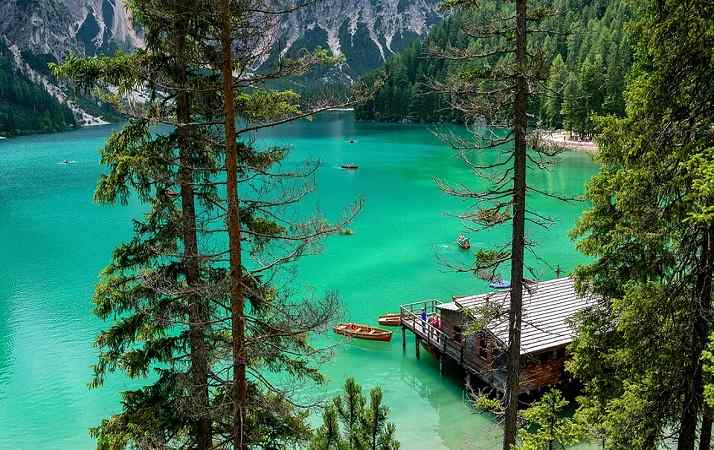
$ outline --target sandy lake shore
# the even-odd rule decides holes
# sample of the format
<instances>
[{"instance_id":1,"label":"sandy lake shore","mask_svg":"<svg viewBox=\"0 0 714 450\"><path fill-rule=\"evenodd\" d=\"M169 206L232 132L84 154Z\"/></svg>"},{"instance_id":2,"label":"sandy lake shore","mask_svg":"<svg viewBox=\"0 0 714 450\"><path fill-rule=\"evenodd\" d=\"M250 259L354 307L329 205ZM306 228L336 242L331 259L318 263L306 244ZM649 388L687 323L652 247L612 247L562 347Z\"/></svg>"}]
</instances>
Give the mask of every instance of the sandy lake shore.
<instances>
[{"instance_id":1,"label":"sandy lake shore","mask_svg":"<svg viewBox=\"0 0 714 450\"><path fill-rule=\"evenodd\" d=\"M580 140L568 134L563 130L558 130L551 132L543 132L541 138L547 143L564 147L569 149L585 151L595 153L598 151L597 143L591 140Z\"/></svg>"}]
</instances>

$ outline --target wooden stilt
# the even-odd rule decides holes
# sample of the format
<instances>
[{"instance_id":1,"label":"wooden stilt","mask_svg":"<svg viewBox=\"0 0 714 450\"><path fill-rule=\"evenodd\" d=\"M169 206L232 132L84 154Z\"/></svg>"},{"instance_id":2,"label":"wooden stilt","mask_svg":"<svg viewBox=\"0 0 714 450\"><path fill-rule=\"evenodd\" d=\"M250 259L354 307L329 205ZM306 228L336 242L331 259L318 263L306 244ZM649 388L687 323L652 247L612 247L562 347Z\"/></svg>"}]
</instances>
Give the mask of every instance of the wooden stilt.
<instances>
[{"instance_id":1,"label":"wooden stilt","mask_svg":"<svg viewBox=\"0 0 714 450\"><path fill-rule=\"evenodd\" d=\"M443 355L441 354L439 354L439 369L440 375L443 374Z\"/></svg>"},{"instance_id":2,"label":"wooden stilt","mask_svg":"<svg viewBox=\"0 0 714 450\"><path fill-rule=\"evenodd\" d=\"M419 359L420 359L420 340L418 336L415 336L415 350L416 358Z\"/></svg>"},{"instance_id":3,"label":"wooden stilt","mask_svg":"<svg viewBox=\"0 0 714 450\"><path fill-rule=\"evenodd\" d=\"M406 348L406 335L405 328L403 325L401 328L402 338L402 343L403 349L405 352Z\"/></svg>"}]
</instances>

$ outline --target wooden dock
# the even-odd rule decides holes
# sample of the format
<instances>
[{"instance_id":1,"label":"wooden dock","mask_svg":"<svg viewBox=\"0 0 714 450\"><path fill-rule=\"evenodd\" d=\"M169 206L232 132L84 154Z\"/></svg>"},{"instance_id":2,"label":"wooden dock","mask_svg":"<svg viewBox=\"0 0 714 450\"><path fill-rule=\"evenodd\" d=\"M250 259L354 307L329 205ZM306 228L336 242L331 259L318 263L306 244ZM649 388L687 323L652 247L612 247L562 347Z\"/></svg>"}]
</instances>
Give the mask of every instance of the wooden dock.
<instances>
[{"instance_id":1,"label":"wooden dock","mask_svg":"<svg viewBox=\"0 0 714 450\"><path fill-rule=\"evenodd\" d=\"M453 297L453 301L448 303L430 300L406 304L400 307L400 320L403 336L403 346L406 350L406 330L412 331L416 339L416 356L419 357L420 346L424 346L439 359L441 369L447 357L465 370L467 376L472 375L501 392L505 387L509 327L507 316L495 319L484 325L481 330L473 330L473 313L478 314L479 308L488 304L508 309L510 299L510 290L502 290L478 295ZM567 345L573 340L575 333L570 320L574 314L592 305L597 299L588 295L581 295L576 291L574 280L568 277L536 282L524 290L521 344L520 378L521 390L525 393L536 391L545 387L567 381L564 366L567 356Z\"/></svg>"},{"instance_id":2,"label":"wooden dock","mask_svg":"<svg viewBox=\"0 0 714 450\"><path fill-rule=\"evenodd\" d=\"M402 329L402 341L403 347L406 351L406 330L411 331L415 336L416 342L415 347L416 357L420 358L420 345L424 346L438 358L441 370L443 370L444 358L448 358L466 371L467 375L472 375L499 390L505 380L499 372L494 370L494 366L487 361L466 357L468 353L463 339L460 341L451 337L421 317L422 311L426 311L428 318L438 316L439 312L437 306L443 304L436 300L428 300L402 305L400 307L400 322Z\"/></svg>"}]
</instances>

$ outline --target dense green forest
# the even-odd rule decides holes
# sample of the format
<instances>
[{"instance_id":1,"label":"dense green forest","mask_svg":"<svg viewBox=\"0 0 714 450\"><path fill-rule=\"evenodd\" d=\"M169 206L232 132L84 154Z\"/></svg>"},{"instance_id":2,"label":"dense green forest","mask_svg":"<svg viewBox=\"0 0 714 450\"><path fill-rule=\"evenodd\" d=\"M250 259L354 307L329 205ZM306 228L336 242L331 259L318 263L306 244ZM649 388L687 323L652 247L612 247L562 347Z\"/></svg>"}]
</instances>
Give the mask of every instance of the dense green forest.
<instances>
[{"instance_id":1,"label":"dense green forest","mask_svg":"<svg viewBox=\"0 0 714 450\"><path fill-rule=\"evenodd\" d=\"M61 104L42 87L35 84L26 77L14 66L11 52L5 47L0 45L0 135L8 136L41 132L61 131L76 125L71 110L65 105ZM37 61L33 59L31 65Z\"/></svg>"},{"instance_id":2,"label":"dense green forest","mask_svg":"<svg viewBox=\"0 0 714 450\"><path fill-rule=\"evenodd\" d=\"M544 93L531 102L529 107L539 126L568 129L581 136L590 136L593 130L591 118L592 114L609 114L622 115L624 111L623 90L632 59L632 52L623 26L629 16L628 8L623 0L555 0L549 8L553 15L545 20L543 28L549 32L531 34L529 46L533 51L542 50L548 65L548 79L543 88ZM444 80L458 63L427 56L429 48L463 48L483 45L483 40L476 41L463 33L461 23L476 20L461 14L452 17L432 29L425 41L416 42L390 60L381 68L364 77L370 83L382 79L384 84L373 100L361 105L356 112L358 120L433 122L461 120L459 113L450 107L449 99L431 92L433 82ZM502 6L499 0L484 1L482 8L496 10Z\"/></svg>"}]
</instances>

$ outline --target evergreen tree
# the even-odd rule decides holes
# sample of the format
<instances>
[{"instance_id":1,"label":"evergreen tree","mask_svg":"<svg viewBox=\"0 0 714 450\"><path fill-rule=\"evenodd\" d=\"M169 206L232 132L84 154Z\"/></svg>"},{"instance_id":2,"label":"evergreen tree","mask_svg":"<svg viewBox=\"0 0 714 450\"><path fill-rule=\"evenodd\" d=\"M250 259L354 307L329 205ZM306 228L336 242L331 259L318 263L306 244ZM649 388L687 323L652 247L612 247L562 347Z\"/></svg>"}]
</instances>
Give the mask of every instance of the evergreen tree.
<instances>
[{"instance_id":1,"label":"evergreen tree","mask_svg":"<svg viewBox=\"0 0 714 450\"><path fill-rule=\"evenodd\" d=\"M564 86L561 114L564 129L572 134L575 131L584 129L584 116L585 112L579 97L578 83L574 75L570 74L567 79Z\"/></svg>"},{"instance_id":2,"label":"evergreen tree","mask_svg":"<svg viewBox=\"0 0 714 450\"><path fill-rule=\"evenodd\" d=\"M529 113L540 116L545 126L552 127L567 123L570 131L584 137L592 133L591 115L602 110L619 115L624 114L623 90L625 77L631 65L629 41L622 31L624 21L629 15L629 3L624 0L606 0L595 3L588 0L558 0L547 3L553 13L540 19L545 32L532 34L529 47L543 55L544 63L550 66L549 77L553 84L529 100ZM482 35L473 35L463 30L464 23L481 21L500 7L501 3L495 0L479 1L479 9L468 13L462 10L447 18L442 24L434 26L424 41L415 43L385 63L383 67L365 76L365 80L384 79L384 86L373 100L356 107L356 117L361 120L399 121L405 119L424 122L465 121L463 115L449 107L449 93L434 91L433 81L443 82L461 71L464 61L458 58L450 59L428 58L429 48L451 48L458 49L485 50ZM564 85L571 76L580 85L573 94L573 102L579 109L571 109L573 115L568 117L567 105L562 101ZM491 63L501 60L507 64L508 54L498 54L491 57ZM413 105L407 113L400 112L403 104ZM582 69L586 62L590 63L585 74ZM405 69L408 75L406 79L402 75ZM390 94L382 95L387 89Z\"/></svg>"},{"instance_id":3,"label":"evergreen tree","mask_svg":"<svg viewBox=\"0 0 714 450\"><path fill-rule=\"evenodd\" d=\"M351 377L345 381L344 394L334 398L332 404L327 406L323 414L323 422L312 438L309 446L309 450L396 450L400 448L399 442L394 437L395 429L394 425L388 422L389 409L382 404L382 393L379 388L375 388L370 391L370 400L368 405L359 385Z\"/></svg>"},{"instance_id":4,"label":"evergreen tree","mask_svg":"<svg viewBox=\"0 0 714 450\"><path fill-rule=\"evenodd\" d=\"M516 443L520 388L521 338L523 298L530 292L523 273L526 267L525 251L534 244L526 240L526 221L547 227L546 219L529 211L526 206L526 193L552 195L527 184L526 167L529 161L538 167L546 166L561 149L542 145L537 135L529 131L528 106L536 92L540 92L547 77L547 69L543 53L530 47L529 40L547 13L542 5L524 0L487 5L471 0L446 1L442 7L460 9L465 19L461 24L463 33L474 38L474 44L462 49L453 47L433 48L429 52L436 58L459 62L445 82L434 81L435 90L450 97L452 108L460 112L472 133L469 139L445 134L445 139L477 177L487 180L487 189L474 192L466 186L453 187L437 179L441 188L451 195L472 200L475 204L474 210L460 216L472 232L509 224L511 240L494 248L477 250L473 266L459 269L493 280L502 264L510 263L510 278L509 307L490 317L489 321L508 320L509 337L504 354L500 356L506 363L504 394L504 429L503 450L511 450ZM506 129L503 134L493 129Z\"/></svg>"},{"instance_id":5,"label":"evergreen tree","mask_svg":"<svg viewBox=\"0 0 714 450\"><path fill-rule=\"evenodd\" d=\"M578 320L578 337L571 346L573 357L567 367L586 384L582 412L601 428L608 448L658 449L674 432L679 450L694 450L699 434L699 449L709 449L711 432L711 412L703 407L705 377L702 360L711 328L711 284L714 273L714 197L711 190L713 169L714 81L710 67L714 37L714 5L702 0L664 1L641 5L630 28L637 51L634 69L628 84L626 118L608 117L599 121L601 173L590 181L587 194L593 206L580 220L574 234L581 239L577 248L596 259L576 271L581 289L597 294L599 301Z\"/></svg>"},{"instance_id":6,"label":"evergreen tree","mask_svg":"<svg viewBox=\"0 0 714 450\"><path fill-rule=\"evenodd\" d=\"M523 412L522 416L526 424L521 432L521 443L517 448L521 450L548 450L563 449L577 444L583 439L583 431L574 418L566 416L569 403L558 389L551 389L543 395L540 399L530 406Z\"/></svg>"},{"instance_id":7,"label":"evergreen tree","mask_svg":"<svg viewBox=\"0 0 714 450\"><path fill-rule=\"evenodd\" d=\"M143 388L124 392L123 410L94 429L100 448L284 448L308 439L306 413L290 401L290 388L272 383L273 378L288 376L301 383L322 381L317 365L324 353L307 342L310 332L326 329L338 308L334 295L300 301L295 294L274 284L283 277L281 269L307 252L316 252L320 238L338 231L357 211L352 210L335 226L316 216L296 224L292 208L310 192L314 165L284 173L277 169L288 152L283 148L259 148L253 143L254 132L335 107L335 101L302 112L296 93L264 89L266 82L303 72L316 64L335 60L322 50L293 59L284 59L262 72L245 71L271 50L265 30L274 28L282 10L272 11L256 3L241 2L198 4L192 0L158 1L132 2L132 14L144 26L147 46L133 54L83 59L72 57L54 71L82 86L118 86L117 104L135 119L111 138L102 156L110 171L100 182L96 199L106 202L126 202L133 193L151 209L144 221L136 221L136 238L118 249L96 292L97 313L105 320L120 317L96 339L101 351L94 385L99 386L108 372L120 370L147 383ZM132 101L148 90L148 101L139 105ZM170 124L170 128L153 128L158 124ZM352 96L340 104L352 104Z\"/></svg>"},{"instance_id":8,"label":"evergreen tree","mask_svg":"<svg viewBox=\"0 0 714 450\"><path fill-rule=\"evenodd\" d=\"M563 122L561 112L563 109L563 89L566 83L568 75L567 68L560 55L557 55L551 65L547 83L547 90L548 94L543 101L543 110L542 115L547 125L556 128L562 128Z\"/></svg>"}]
</instances>

